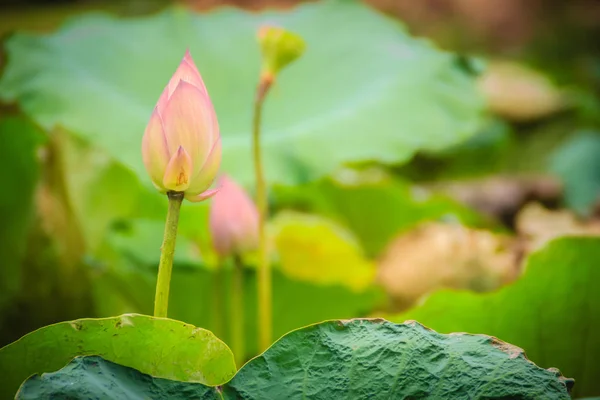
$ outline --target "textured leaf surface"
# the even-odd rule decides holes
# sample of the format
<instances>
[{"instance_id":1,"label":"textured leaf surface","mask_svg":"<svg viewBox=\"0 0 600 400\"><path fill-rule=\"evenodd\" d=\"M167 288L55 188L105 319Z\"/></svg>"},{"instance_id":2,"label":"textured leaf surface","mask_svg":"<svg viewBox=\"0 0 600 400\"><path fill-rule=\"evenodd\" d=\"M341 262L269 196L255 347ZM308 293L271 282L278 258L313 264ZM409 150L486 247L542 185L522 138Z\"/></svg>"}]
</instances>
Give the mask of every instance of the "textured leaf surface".
<instances>
[{"instance_id":1,"label":"textured leaf surface","mask_svg":"<svg viewBox=\"0 0 600 400\"><path fill-rule=\"evenodd\" d=\"M6 46L8 62L0 84L0 97L6 101L17 101L28 115L47 129L59 125L101 147L149 183L141 161L140 148L141 137L157 99L189 46L215 104L223 136L223 169L245 184L251 181L250 132L252 101L260 65L256 34L258 27L265 23L281 25L303 36L307 43L307 54L283 73L267 102L264 119L263 142L268 182L297 182L325 174L345 161L376 160L396 163L408 160L416 151L441 149L458 142L474 133L478 125L482 103L471 77L459 67L454 56L435 49L429 43L411 38L399 23L376 12L357 1L326 1L302 5L292 11L251 13L229 8L220 8L208 14L196 15L181 9L172 9L158 15L136 19L117 19L102 15L91 15L72 20L52 35L17 34L8 39Z\"/></svg>"},{"instance_id":2,"label":"textured leaf surface","mask_svg":"<svg viewBox=\"0 0 600 400\"><path fill-rule=\"evenodd\" d=\"M524 274L518 281L495 292L486 294L477 294L469 292L441 291L433 294L421 306L393 318L397 321L415 319L441 332L465 332L490 334L523 348L534 362L544 367L557 367L568 376L576 379L575 394L579 396L591 396L600 394L600 366L595 360L600 353L600 292L597 287L600 280L600 238L563 238L550 242L547 246L530 257Z\"/></svg>"},{"instance_id":3,"label":"textured leaf surface","mask_svg":"<svg viewBox=\"0 0 600 400\"><path fill-rule=\"evenodd\" d=\"M157 378L141 373L137 370L108 361L98 356L76 357L60 371L52 373L46 373L41 376L36 375L26 381L17 394L16 399L25 400L60 398L65 399L84 399L109 400L118 399L129 400L166 399L179 400L192 399L196 400L205 399L219 399L215 389L203 385Z\"/></svg>"},{"instance_id":4,"label":"textured leaf surface","mask_svg":"<svg viewBox=\"0 0 600 400\"><path fill-rule=\"evenodd\" d=\"M177 321L133 314L100 319L83 319L51 325L30 333L19 340L0 349L0 371L3 383L0 387L0 398L10 398L17 390L20 383L32 374L53 371L61 368L74 357L80 355L97 355L155 376L179 380L200 382L210 385L220 384L231 378L236 370L232 353L227 346L213 335L210 331Z\"/></svg>"},{"instance_id":5,"label":"textured leaf surface","mask_svg":"<svg viewBox=\"0 0 600 400\"><path fill-rule=\"evenodd\" d=\"M136 399L151 392L154 399L172 398L229 399L295 399L299 398L322 399L391 399L428 398L452 399L481 398L555 399L569 399L568 388L573 382L562 377L557 370L545 370L528 361L520 349L488 336L461 334L441 335L415 323L396 324L381 320L357 320L329 321L299 329L284 336L262 355L248 362L230 382L219 388L212 388L202 385L152 379L136 371L103 361L99 358L77 359L57 373L31 377L21 388L19 399L60 396L76 399L91 398L105 399L113 395L107 388L113 388L125 398Z\"/></svg>"}]
</instances>

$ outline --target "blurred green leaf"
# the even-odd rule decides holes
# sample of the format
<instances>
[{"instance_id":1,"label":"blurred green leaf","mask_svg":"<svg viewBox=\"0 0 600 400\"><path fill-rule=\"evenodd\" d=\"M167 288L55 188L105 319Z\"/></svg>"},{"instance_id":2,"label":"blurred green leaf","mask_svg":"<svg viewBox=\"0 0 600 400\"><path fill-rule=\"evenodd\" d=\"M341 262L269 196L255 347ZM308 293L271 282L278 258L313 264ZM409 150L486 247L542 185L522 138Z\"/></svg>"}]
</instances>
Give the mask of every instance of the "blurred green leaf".
<instances>
[{"instance_id":1,"label":"blurred green leaf","mask_svg":"<svg viewBox=\"0 0 600 400\"><path fill-rule=\"evenodd\" d=\"M277 338L294 329L324 320L337 318L343 319L369 315L384 301L383 292L372 287L361 293L357 293L341 285L317 285L292 279L281 273L279 267L273 271L273 336ZM229 322L229 318L213 314L218 311L212 305L211 293L214 283L212 271L203 269L179 268L175 266L173 273L169 311L169 316L212 330L218 329L213 323L219 318ZM257 286L255 270L246 269L244 280L245 332L247 356L257 355ZM227 270L225 276L226 285L224 296L226 309L230 310L231 271ZM225 336L224 340L229 343L231 339ZM148 289L154 291L153 283Z\"/></svg>"},{"instance_id":2,"label":"blurred green leaf","mask_svg":"<svg viewBox=\"0 0 600 400\"><path fill-rule=\"evenodd\" d=\"M408 163L395 169L401 175L414 181L444 181L493 175L518 176L555 172L547 167L551 166L553 154L567 144L576 132L572 129L581 122L571 114L566 113L534 124L519 125L509 124L505 121L490 118L478 133L465 141L440 152L421 154Z\"/></svg>"},{"instance_id":3,"label":"blurred green leaf","mask_svg":"<svg viewBox=\"0 0 600 400\"><path fill-rule=\"evenodd\" d=\"M443 219L458 220L467 225L480 225L484 223L483 218L467 208L450 199L410 185L398 180L376 177L371 181L351 176L347 181L343 179L325 179L314 183L293 187L278 186L275 191L275 201L280 208L291 207L324 215L337 220L349 228L358 237L369 256L377 256L395 236L414 227L423 221ZM353 175L351 171L346 172Z\"/></svg>"},{"instance_id":4,"label":"blurred green leaf","mask_svg":"<svg viewBox=\"0 0 600 400\"><path fill-rule=\"evenodd\" d=\"M471 76L458 65L455 56L437 50L427 42L413 39L399 23L376 12L359 2L331 0L312 4L302 4L292 11L251 13L229 8L221 8L204 15L195 15L177 7L154 16L135 19L117 19L104 15L87 15L72 20L52 35L15 34L6 41L8 61L0 85L0 97L5 101L17 101L26 113L48 130L59 125L105 150L150 185L141 161L140 144L145 125L160 94L188 46L201 70L216 108L223 136L223 169L245 185L253 180L250 155L252 101L260 65L256 31L265 22L283 26L301 35L307 42L307 53L282 75L267 101L262 135L268 181L292 183L312 179L328 173L345 161L377 160L388 163L405 163L416 151L441 149L465 139L477 131L483 106Z\"/></svg>"},{"instance_id":5,"label":"blurred green leaf","mask_svg":"<svg viewBox=\"0 0 600 400\"><path fill-rule=\"evenodd\" d=\"M107 239L115 249L136 262L141 264L152 265L157 268L160 255L164 229L165 221L136 219L127 221L126 225L121 229L113 229L110 233ZM175 257L174 262L183 264L194 265L199 265L201 260L197 247L190 240L180 234L177 239Z\"/></svg>"},{"instance_id":6,"label":"blurred green leaf","mask_svg":"<svg viewBox=\"0 0 600 400\"><path fill-rule=\"evenodd\" d=\"M149 315L153 313L156 280L157 276L156 269L156 262L146 268L141 268L130 258L108 245L103 248L101 258L89 260L92 271L93 284L91 287L96 315L101 316L119 315L132 312Z\"/></svg>"},{"instance_id":7,"label":"blurred green leaf","mask_svg":"<svg viewBox=\"0 0 600 400\"><path fill-rule=\"evenodd\" d=\"M508 154L516 140L515 134L508 122L495 118L488 118L478 132L467 140L458 144L434 153L420 154L411 162L396 169L399 174L414 181L426 181L449 180L467 177L483 176L498 172L504 165Z\"/></svg>"},{"instance_id":8,"label":"blurred green leaf","mask_svg":"<svg viewBox=\"0 0 600 400\"><path fill-rule=\"evenodd\" d=\"M600 135L596 132L579 132L555 151L550 161L550 170L557 174L563 181L565 193L565 204L581 214L588 214L595 203L600 202Z\"/></svg>"},{"instance_id":9,"label":"blurred green leaf","mask_svg":"<svg viewBox=\"0 0 600 400\"><path fill-rule=\"evenodd\" d=\"M20 117L8 117L0 120L0 148L2 152L0 159L0 178L3 188L0 192L0 207L2 219L0 226L0 259L2 263L0 270L0 312L21 287L21 266L25 253L30 225L34 216L34 197L36 185L40 174L40 164L36 153L43 141L42 132L30 122Z\"/></svg>"},{"instance_id":10,"label":"blurred green leaf","mask_svg":"<svg viewBox=\"0 0 600 400\"><path fill-rule=\"evenodd\" d=\"M485 333L524 348L531 360L544 367L557 367L565 374L576 379L575 396L588 396L600 394L600 386L597 378L600 374L600 369L594 358L600 353L600 292L597 287L600 277L600 238L562 238L550 242L546 247L530 256L523 276L512 284L492 293L480 294L463 291L442 291L434 293L421 306L393 318L397 322L414 319L441 332L458 332Z\"/></svg>"},{"instance_id":11,"label":"blurred green leaf","mask_svg":"<svg viewBox=\"0 0 600 400\"><path fill-rule=\"evenodd\" d=\"M441 335L416 323L395 324L382 320L359 320L329 321L307 327L288 333L264 353L246 364L231 381L221 387L214 388L202 385L155 379L139 372L96 357L77 358L59 372L33 376L25 382L19 392L18 399L57 398L80 399L90 397L98 399L124 398L141 399L150 396L154 399L192 398L213 399L294 399L298 398L323 399L367 399L426 398L460 399L464 398L491 399L570 399L567 387L573 384L555 371L542 369L529 361L520 349L488 336L463 334Z\"/></svg>"},{"instance_id":12,"label":"blurred green leaf","mask_svg":"<svg viewBox=\"0 0 600 400\"><path fill-rule=\"evenodd\" d=\"M0 398L10 398L16 392L20 383L32 374L53 371L61 368L74 357L80 355L98 355L155 376L185 381L201 382L210 385L220 384L230 379L236 371L233 355L227 346L210 332L179 321L133 314L101 319L83 319L55 324L42 328L27 335L15 342L0 349L0 368L3 384L0 388Z\"/></svg>"},{"instance_id":13,"label":"blurred green leaf","mask_svg":"<svg viewBox=\"0 0 600 400\"><path fill-rule=\"evenodd\" d=\"M142 188L134 175L117 163L105 153L75 139L62 134L60 143L64 166L63 167L64 177L73 207L83 232L88 250L93 253L101 243L112 223L116 220L129 217L135 212L140 201Z\"/></svg>"},{"instance_id":14,"label":"blurred green leaf","mask_svg":"<svg viewBox=\"0 0 600 400\"><path fill-rule=\"evenodd\" d=\"M317 284L340 284L360 293L373 284L376 271L375 264L364 256L361 246L354 238L351 232L325 218L307 214L286 212L278 214L272 224L273 233L281 270L288 277Z\"/></svg>"}]
</instances>

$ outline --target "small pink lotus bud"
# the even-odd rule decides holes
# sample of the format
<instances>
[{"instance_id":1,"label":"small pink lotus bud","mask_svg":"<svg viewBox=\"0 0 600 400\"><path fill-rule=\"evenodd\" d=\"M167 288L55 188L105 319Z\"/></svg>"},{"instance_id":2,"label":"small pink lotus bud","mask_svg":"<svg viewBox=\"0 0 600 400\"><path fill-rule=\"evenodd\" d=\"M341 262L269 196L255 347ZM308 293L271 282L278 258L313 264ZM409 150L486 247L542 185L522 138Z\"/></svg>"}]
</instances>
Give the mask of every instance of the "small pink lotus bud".
<instances>
[{"instance_id":1,"label":"small pink lotus bud","mask_svg":"<svg viewBox=\"0 0 600 400\"><path fill-rule=\"evenodd\" d=\"M142 152L144 165L154 185L163 193L171 191L184 193L186 199L194 202L208 198L215 194L217 190L209 189L217 174L221 159L221 142L216 114L202 79L188 51L186 51L185 56L158 100L145 131L142 142Z\"/></svg>"},{"instance_id":2,"label":"small pink lotus bud","mask_svg":"<svg viewBox=\"0 0 600 400\"><path fill-rule=\"evenodd\" d=\"M255 250L258 246L258 236L259 214L255 204L242 188L227 176L222 176L220 180L220 189L212 202L209 217L209 223L214 247L216 252L221 256L240 254L247 251Z\"/></svg>"}]
</instances>

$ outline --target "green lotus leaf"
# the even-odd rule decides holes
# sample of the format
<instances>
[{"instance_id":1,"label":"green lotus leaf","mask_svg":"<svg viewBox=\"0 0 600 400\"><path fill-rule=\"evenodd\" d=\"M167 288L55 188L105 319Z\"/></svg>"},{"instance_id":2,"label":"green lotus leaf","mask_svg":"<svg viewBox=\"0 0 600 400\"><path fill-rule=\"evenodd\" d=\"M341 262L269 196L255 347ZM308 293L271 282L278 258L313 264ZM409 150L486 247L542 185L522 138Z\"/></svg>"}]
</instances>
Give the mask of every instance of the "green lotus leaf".
<instances>
[{"instance_id":1,"label":"green lotus leaf","mask_svg":"<svg viewBox=\"0 0 600 400\"><path fill-rule=\"evenodd\" d=\"M62 367L76 356L87 355L98 355L104 358L155 376L183 381L201 382L208 385L216 385L228 381L236 372L233 355L227 346L209 331L174 320L134 314L126 314L118 317L95 319L83 319L59 323L41 328L0 349L0 369L3 383L0 387L0 398L11 398L17 390L21 382L33 374L54 371Z\"/></svg>"},{"instance_id":2,"label":"green lotus leaf","mask_svg":"<svg viewBox=\"0 0 600 400\"><path fill-rule=\"evenodd\" d=\"M399 399L422 398L457 399L471 398L484 399L570 399L568 391L573 382L561 376L557 369L545 370L530 362L520 349L489 336L464 334L439 334L415 322L396 324L383 320L356 319L343 321L329 321L299 329L284 336L264 353L247 363L229 383L218 387L158 379L96 357L78 358L58 372L34 376L25 382L16 399L58 398L81 399L87 398L106 399L114 398L133 399L237 399L255 400L308 398L313 399Z\"/></svg>"}]
</instances>

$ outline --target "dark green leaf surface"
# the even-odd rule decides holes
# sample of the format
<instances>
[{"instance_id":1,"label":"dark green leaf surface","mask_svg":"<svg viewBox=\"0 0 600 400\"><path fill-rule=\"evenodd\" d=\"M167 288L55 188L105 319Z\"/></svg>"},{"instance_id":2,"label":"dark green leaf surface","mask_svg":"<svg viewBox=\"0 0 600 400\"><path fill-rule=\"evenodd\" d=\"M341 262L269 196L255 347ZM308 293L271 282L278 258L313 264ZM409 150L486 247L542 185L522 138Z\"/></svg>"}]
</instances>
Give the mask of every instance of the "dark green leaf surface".
<instances>
[{"instance_id":1,"label":"dark green leaf surface","mask_svg":"<svg viewBox=\"0 0 600 400\"><path fill-rule=\"evenodd\" d=\"M59 372L31 377L21 388L18 399L65 397L72 399L96 398L107 399L118 395L125 399L140 399L150 395L154 400L167 398L272 400L291 399L413 399L420 398L443 399L570 399L567 388L573 382L562 377L557 370L545 370L528 361L520 349L488 336L461 334L442 335L430 330L415 322L396 324L383 320L329 321L299 329L284 336L262 355L248 362L230 382L218 388L154 379L137 371L106 362L99 358L77 359Z\"/></svg>"},{"instance_id":2,"label":"dark green leaf surface","mask_svg":"<svg viewBox=\"0 0 600 400\"><path fill-rule=\"evenodd\" d=\"M304 4L291 11L251 13L231 8L220 8L201 16L178 8L152 16L135 19L118 19L104 15L89 15L73 19L52 35L17 34L9 38L6 44L8 62L0 83L0 98L6 101L16 101L28 115L47 129L58 125L102 148L150 184L140 158L141 138L155 103L188 46L201 72L217 111L223 138L223 169L245 184L252 181L250 129L253 97L259 74L260 59L256 35L258 28L265 23L280 25L301 35L308 45L305 55L281 74L266 104L262 136L268 182L298 182L327 174L344 162L370 160L398 163L408 160L416 151L442 149L475 134L483 105L470 76L459 64L454 55L439 51L426 42L412 38L399 23L376 12L361 2L331 0L312 4Z\"/></svg>"},{"instance_id":3,"label":"dark green leaf surface","mask_svg":"<svg viewBox=\"0 0 600 400\"><path fill-rule=\"evenodd\" d=\"M551 242L543 249L531 255L527 263L525 273L519 280L493 293L479 294L463 291L442 291L434 293L421 306L393 318L398 322L415 319L443 333L456 332L486 333L522 347L533 361L543 367L557 367L565 374L576 379L575 393L578 397L600 395L600 367L596 359L600 352L600 291L597 286L600 281L600 238L563 238Z\"/></svg>"},{"instance_id":4,"label":"dark green leaf surface","mask_svg":"<svg viewBox=\"0 0 600 400\"><path fill-rule=\"evenodd\" d=\"M16 399L24 400L53 399L79 399L112 400L116 399L129 400L151 400L168 399L172 400L199 399L219 399L216 389L199 384L188 383L151 377L134 369L110 362L98 356L76 357L65 367L56 373L46 373L41 376L36 375L26 381L17 394Z\"/></svg>"},{"instance_id":5,"label":"dark green leaf surface","mask_svg":"<svg viewBox=\"0 0 600 400\"><path fill-rule=\"evenodd\" d=\"M227 346L209 331L178 321L133 314L116 317L97 319L83 319L51 325L30 333L17 341L0 349L0 374L2 378L0 389L0 398L10 398L17 390L20 383L32 374L54 371L62 367L74 357L80 355L97 355L155 376L186 381L201 382L210 385L220 384L230 379L236 371L233 355Z\"/></svg>"}]
</instances>

